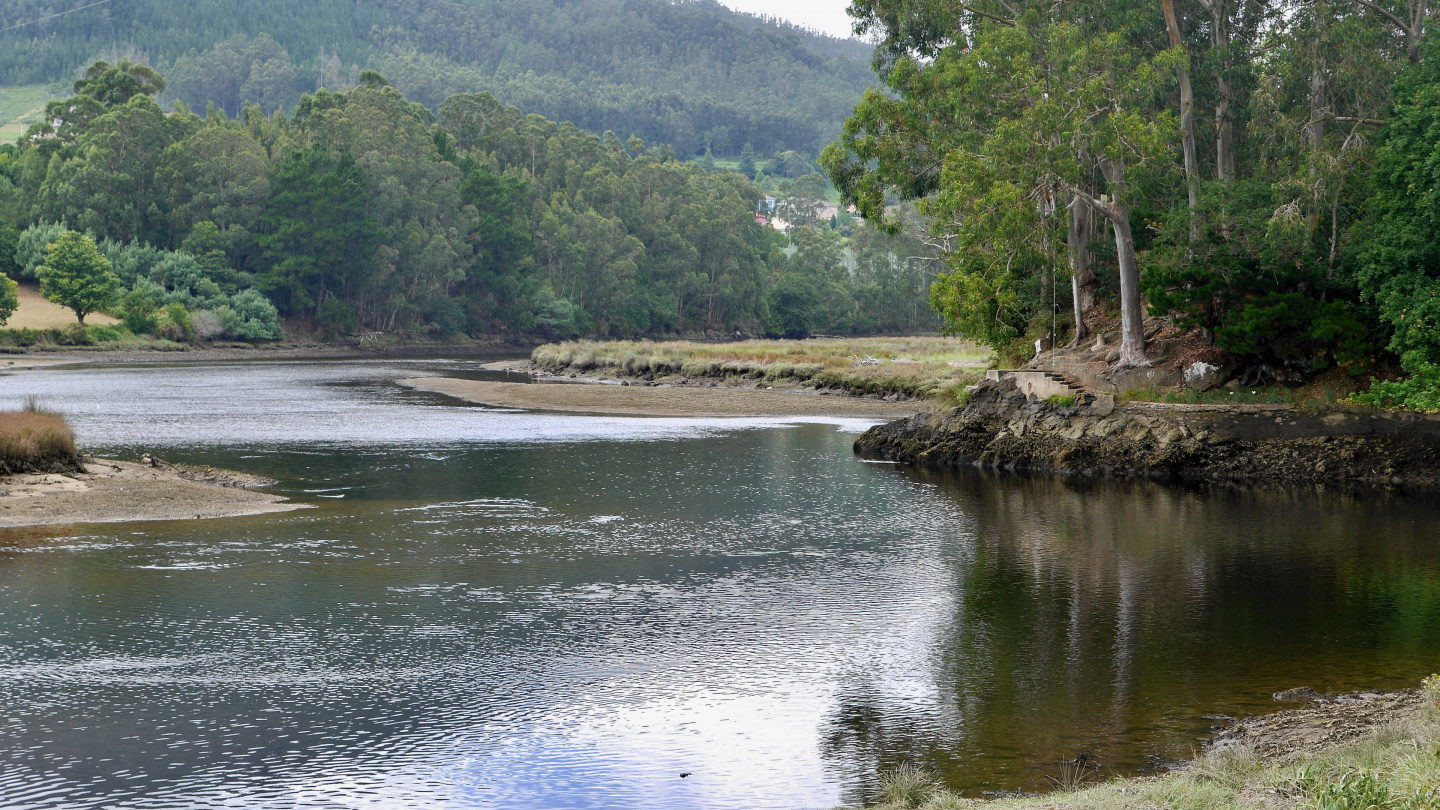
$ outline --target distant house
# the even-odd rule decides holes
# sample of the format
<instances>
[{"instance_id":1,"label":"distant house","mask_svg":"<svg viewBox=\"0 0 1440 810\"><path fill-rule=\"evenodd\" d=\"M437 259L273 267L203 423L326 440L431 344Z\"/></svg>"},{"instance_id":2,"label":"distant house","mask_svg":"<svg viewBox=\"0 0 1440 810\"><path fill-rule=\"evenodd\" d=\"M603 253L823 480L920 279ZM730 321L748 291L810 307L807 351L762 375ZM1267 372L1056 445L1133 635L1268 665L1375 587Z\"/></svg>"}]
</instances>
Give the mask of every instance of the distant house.
<instances>
[{"instance_id":1,"label":"distant house","mask_svg":"<svg viewBox=\"0 0 1440 810\"><path fill-rule=\"evenodd\" d=\"M768 224L768 218L763 214L757 213L755 216L755 220L757 225L764 226Z\"/></svg>"}]
</instances>

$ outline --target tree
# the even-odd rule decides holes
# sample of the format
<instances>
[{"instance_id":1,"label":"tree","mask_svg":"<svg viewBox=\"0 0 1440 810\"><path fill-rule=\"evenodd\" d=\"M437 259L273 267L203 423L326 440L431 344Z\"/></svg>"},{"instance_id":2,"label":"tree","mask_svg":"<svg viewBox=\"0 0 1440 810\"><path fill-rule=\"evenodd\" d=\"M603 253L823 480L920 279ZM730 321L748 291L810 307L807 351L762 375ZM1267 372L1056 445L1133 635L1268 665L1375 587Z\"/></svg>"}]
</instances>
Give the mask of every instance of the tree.
<instances>
[{"instance_id":1,"label":"tree","mask_svg":"<svg viewBox=\"0 0 1440 810\"><path fill-rule=\"evenodd\" d=\"M0 275L0 326L4 326L19 306L18 293L18 282L6 276Z\"/></svg>"},{"instance_id":2,"label":"tree","mask_svg":"<svg viewBox=\"0 0 1440 810\"><path fill-rule=\"evenodd\" d=\"M85 317L92 312L109 307L114 303L120 290L120 281L112 271L110 262L100 253L94 241L86 235L68 230L47 248L46 262L35 270L41 282L41 292L46 299L70 309L76 314L79 323L84 324Z\"/></svg>"}]
</instances>

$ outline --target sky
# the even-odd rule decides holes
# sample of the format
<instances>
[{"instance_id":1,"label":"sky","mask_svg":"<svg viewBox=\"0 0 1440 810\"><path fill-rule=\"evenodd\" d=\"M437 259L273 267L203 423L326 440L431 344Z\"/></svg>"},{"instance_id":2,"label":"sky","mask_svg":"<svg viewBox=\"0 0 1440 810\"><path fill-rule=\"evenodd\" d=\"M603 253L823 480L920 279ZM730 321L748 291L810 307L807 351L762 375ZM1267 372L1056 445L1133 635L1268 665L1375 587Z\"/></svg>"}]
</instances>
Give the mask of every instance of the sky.
<instances>
[{"instance_id":1,"label":"sky","mask_svg":"<svg viewBox=\"0 0 1440 810\"><path fill-rule=\"evenodd\" d=\"M851 0L719 0L726 6L744 12L782 18L791 22L837 37L852 37L851 21L846 12Z\"/></svg>"}]
</instances>

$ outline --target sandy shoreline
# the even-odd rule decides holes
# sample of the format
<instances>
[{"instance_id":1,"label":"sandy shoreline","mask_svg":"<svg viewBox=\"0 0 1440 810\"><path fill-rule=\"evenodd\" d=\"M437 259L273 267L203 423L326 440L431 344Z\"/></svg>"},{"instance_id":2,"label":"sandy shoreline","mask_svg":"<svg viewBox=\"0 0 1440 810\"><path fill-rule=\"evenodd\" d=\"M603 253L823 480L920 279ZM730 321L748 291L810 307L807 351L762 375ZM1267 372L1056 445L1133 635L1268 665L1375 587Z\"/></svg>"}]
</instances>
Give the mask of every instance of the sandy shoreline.
<instances>
[{"instance_id":1,"label":"sandy shoreline","mask_svg":"<svg viewBox=\"0 0 1440 810\"><path fill-rule=\"evenodd\" d=\"M306 508L277 495L246 489L268 483L263 479L227 471L173 466L151 467L135 463L93 459L85 464L85 474L35 474L0 477L0 528L62 524L205 519L274 513Z\"/></svg>"},{"instance_id":2,"label":"sandy shoreline","mask_svg":"<svg viewBox=\"0 0 1440 810\"><path fill-rule=\"evenodd\" d=\"M421 391L443 394L476 404L493 407L617 415L637 415L687 417L819 417L896 418L911 416L925 407L923 403L890 402L840 395L824 395L806 391L781 391L732 388L660 387L589 384L535 384L492 382L437 377L399 380L399 384Z\"/></svg>"}]
</instances>

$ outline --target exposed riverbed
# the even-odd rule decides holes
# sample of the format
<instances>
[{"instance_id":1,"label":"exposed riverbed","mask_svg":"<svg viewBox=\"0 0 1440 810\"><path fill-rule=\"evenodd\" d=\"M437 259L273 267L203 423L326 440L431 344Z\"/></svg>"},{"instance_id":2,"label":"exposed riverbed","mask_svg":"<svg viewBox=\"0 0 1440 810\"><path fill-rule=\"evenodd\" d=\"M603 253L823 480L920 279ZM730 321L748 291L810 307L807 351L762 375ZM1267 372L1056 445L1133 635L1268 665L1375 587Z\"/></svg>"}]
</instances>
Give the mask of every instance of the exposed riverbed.
<instances>
[{"instance_id":1,"label":"exposed riverbed","mask_svg":"<svg viewBox=\"0 0 1440 810\"><path fill-rule=\"evenodd\" d=\"M1440 506L1401 496L1354 497L913 470L856 460L850 444L872 420L583 416L483 408L397 386L393 380L442 374L489 380L475 364L438 362L288 363L37 370L0 379L0 407L31 393L66 413L90 452L219 466L279 479L273 491L315 508L239 519L0 531L0 805L38 807L268 807L441 805L543 808L797 808L861 801L881 766L918 761L967 793L1043 788L1057 761L1084 750L1118 773L1150 772L1191 755L1221 716L1272 711L1271 692L1305 684L1321 691L1408 687L1440 666Z\"/></svg>"}]
</instances>

